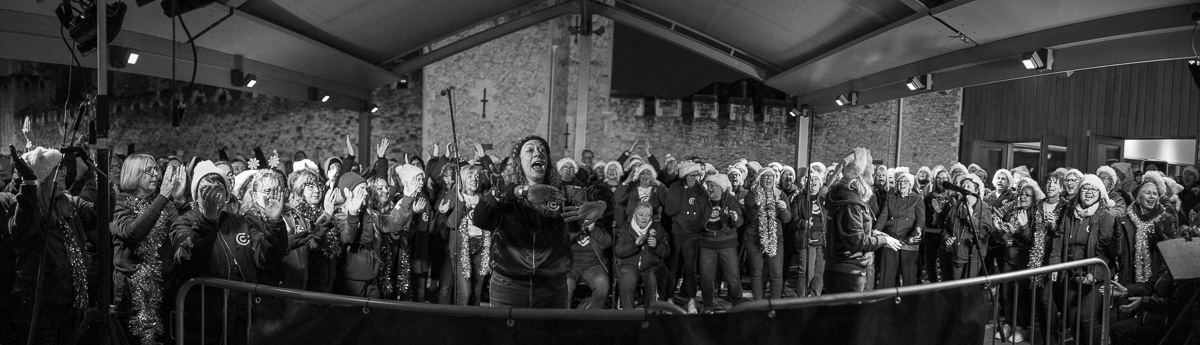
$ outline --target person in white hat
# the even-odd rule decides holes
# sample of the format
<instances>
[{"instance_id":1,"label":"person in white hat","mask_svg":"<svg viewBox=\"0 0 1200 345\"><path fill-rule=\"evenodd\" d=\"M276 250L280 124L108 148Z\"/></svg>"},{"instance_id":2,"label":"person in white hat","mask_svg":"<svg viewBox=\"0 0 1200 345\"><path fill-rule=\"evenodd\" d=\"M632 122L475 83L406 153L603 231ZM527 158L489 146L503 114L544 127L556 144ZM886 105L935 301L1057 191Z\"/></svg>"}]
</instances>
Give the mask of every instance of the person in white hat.
<instances>
[{"instance_id":1,"label":"person in white hat","mask_svg":"<svg viewBox=\"0 0 1200 345\"><path fill-rule=\"evenodd\" d=\"M844 177L830 189L826 203L831 216L826 233L826 262L824 276L826 293L858 292L871 290L875 279L872 267L874 263L874 252L884 246L897 250L903 245L901 241L881 233L872 232L874 217L872 208L869 204L874 196L874 170L871 166L872 159L870 151L864 148L856 148L845 157L841 169Z\"/></svg>"},{"instance_id":2,"label":"person in white hat","mask_svg":"<svg viewBox=\"0 0 1200 345\"><path fill-rule=\"evenodd\" d=\"M708 209L703 206L706 195L702 182L704 174L702 165L690 160L684 160L679 163L679 181L669 187L663 213L672 220L669 237L672 241L671 255L667 258L668 275L665 296L671 297L675 296L676 280L682 279L680 290L683 299L676 304L695 304L694 298L697 291L696 272L699 248L698 243L705 221L709 218Z\"/></svg>"},{"instance_id":3,"label":"person in white hat","mask_svg":"<svg viewBox=\"0 0 1200 345\"><path fill-rule=\"evenodd\" d=\"M1112 256L1116 251L1115 217L1108 210L1113 204L1101 179L1095 175L1087 174L1082 176L1076 196L1060 221L1060 235L1054 239L1048 263L1052 265L1060 263L1091 258L1097 258L1112 265L1116 258ZM1100 339L1101 327L1094 320L1101 305L1096 284L1101 284L1110 280L1109 270L1090 267L1068 272L1064 275L1052 274L1051 280L1065 279L1069 282L1064 287L1067 304L1059 307L1070 317L1077 317L1079 328L1068 331L1080 334L1079 343L1087 344L1086 339Z\"/></svg>"},{"instance_id":4,"label":"person in white hat","mask_svg":"<svg viewBox=\"0 0 1200 345\"><path fill-rule=\"evenodd\" d=\"M943 240L941 250L942 280L954 280L974 277L979 275L988 249L989 235L994 228L993 219L993 209L984 202L980 194L986 190L982 180L977 174L967 173L960 176L958 199L951 202L944 221Z\"/></svg>"}]
</instances>

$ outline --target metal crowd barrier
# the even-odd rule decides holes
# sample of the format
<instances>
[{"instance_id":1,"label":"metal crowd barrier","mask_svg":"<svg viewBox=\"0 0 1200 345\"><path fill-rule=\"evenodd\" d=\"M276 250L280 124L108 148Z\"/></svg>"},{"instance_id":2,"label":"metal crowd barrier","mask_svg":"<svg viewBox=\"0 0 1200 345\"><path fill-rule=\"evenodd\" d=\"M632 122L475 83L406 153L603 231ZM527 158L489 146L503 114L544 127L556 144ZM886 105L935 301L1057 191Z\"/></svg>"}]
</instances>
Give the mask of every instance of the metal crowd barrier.
<instances>
[{"instance_id":1,"label":"metal crowd barrier","mask_svg":"<svg viewBox=\"0 0 1200 345\"><path fill-rule=\"evenodd\" d=\"M605 320L645 320L647 313L654 313L679 315L688 314L685 310L669 302L653 301L647 309L633 310L595 310L507 308L432 304L330 294L282 288L214 278L201 277L189 280L181 286L175 301L176 309L176 316L174 320L174 333L176 344L185 345L185 316L187 312L185 302L189 293L196 287L200 287L201 292L200 325L200 343L205 343L205 298L204 289L213 288L222 290L224 298L221 302L225 315L222 319L228 319L231 292L246 294L246 334L250 333L255 298L262 296L322 305L362 307L365 313L374 308L409 312L461 317L473 317L506 320L549 320L572 319ZM227 328L223 333L230 334Z\"/></svg>"},{"instance_id":2,"label":"metal crowd barrier","mask_svg":"<svg viewBox=\"0 0 1200 345\"><path fill-rule=\"evenodd\" d=\"M977 286L987 290L1005 283L1006 288L990 295L993 306L992 319L993 331L1000 331L999 309L1011 307L1013 316L1028 313L1027 333L1028 337L1025 341L1034 344L1065 344L1070 340L1081 340L1087 336L1089 342L1073 341L1074 344L1106 344L1109 333L1111 281L1096 283L1087 289L1093 289L1090 302L1101 306L1099 320L1092 318L1090 326L1101 325L1100 342L1094 342L1093 333L1080 334L1084 321L1081 313L1076 312L1073 325L1068 327L1072 320L1068 320L1068 308L1083 305L1083 294L1076 294L1077 298L1073 301L1068 301L1063 289L1070 289L1069 284L1081 292L1085 288L1082 282L1070 278L1067 272L1093 267L1111 277L1110 271L1104 261L1094 258L1010 272L935 283L914 285L863 292L830 294L803 298L792 298L774 301L766 300L753 301L739 304L730 309L728 313L771 312L776 310L861 303L870 303L891 300L902 304L902 297L950 289ZM1017 303L1022 293L1030 293L1028 310ZM1043 277L1043 286L1029 285L1029 278ZM1001 305L999 299L1001 294L1010 294L1012 303ZM1057 282L1048 281L1051 273L1059 273ZM1040 330L1044 335L1040 338L1033 335ZM998 341L989 334L993 344ZM1015 327L1019 326L1012 320L1008 320ZM1047 294L1047 288L1051 288L1053 293Z\"/></svg>"}]
</instances>

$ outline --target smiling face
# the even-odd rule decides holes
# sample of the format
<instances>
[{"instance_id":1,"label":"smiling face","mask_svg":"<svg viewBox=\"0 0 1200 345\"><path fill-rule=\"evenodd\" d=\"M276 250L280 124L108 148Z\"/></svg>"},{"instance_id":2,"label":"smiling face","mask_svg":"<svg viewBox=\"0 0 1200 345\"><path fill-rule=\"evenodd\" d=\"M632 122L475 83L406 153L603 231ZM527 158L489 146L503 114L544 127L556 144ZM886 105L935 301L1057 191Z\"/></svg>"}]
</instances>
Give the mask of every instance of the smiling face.
<instances>
[{"instance_id":1,"label":"smiling face","mask_svg":"<svg viewBox=\"0 0 1200 345\"><path fill-rule=\"evenodd\" d=\"M790 170L784 170L782 174L781 180L781 184L785 185L789 185L794 183L795 181L795 173Z\"/></svg>"},{"instance_id":2,"label":"smiling face","mask_svg":"<svg viewBox=\"0 0 1200 345\"><path fill-rule=\"evenodd\" d=\"M546 173L548 154L546 147L536 140L529 140L523 144L520 150L520 157L523 171L528 183L543 183Z\"/></svg>"},{"instance_id":3,"label":"smiling face","mask_svg":"<svg viewBox=\"0 0 1200 345\"><path fill-rule=\"evenodd\" d=\"M1141 206L1143 210L1149 210L1155 208L1159 201L1161 194L1153 183L1145 185L1141 188L1136 196L1136 202Z\"/></svg>"},{"instance_id":4,"label":"smiling face","mask_svg":"<svg viewBox=\"0 0 1200 345\"><path fill-rule=\"evenodd\" d=\"M605 170L605 175L606 179L611 180L615 180L620 178L621 173L620 168L615 165L608 165Z\"/></svg>"},{"instance_id":5,"label":"smiling face","mask_svg":"<svg viewBox=\"0 0 1200 345\"><path fill-rule=\"evenodd\" d=\"M693 172L685 176L685 182L687 187L697 186L696 185L700 180L702 176L700 172Z\"/></svg>"},{"instance_id":6,"label":"smiling face","mask_svg":"<svg viewBox=\"0 0 1200 345\"><path fill-rule=\"evenodd\" d=\"M724 188L714 182L706 181L704 184L706 190L706 194L710 200L720 200L724 192Z\"/></svg>"},{"instance_id":7,"label":"smiling face","mask_svg":"<svg viewBox=\"0 0 1200 345\"><path fill-rule=\"evenodd\" d=\"M1017 196L1017 202L1020 207L1028 208L1033 206L1033 204L1035 201L1035 193L1032 186L1027 186L1022 188Z\"/></svg>"},{"instance_id":8,"label":"smiling face","mask_svg":"<svg viewBox=\"0 0 1200 345\"><path fill-rule=\"evenodd\" d=\"M230 164L230 165L235 176L246 170L247 166L246 163L239 161L235 161Z\"/></svg>"},{"instance_id":9,"label":"smiling face","mask_svg":"<svg viewBox=\"0 0 1200 345\"><path fill-rule=\"evenodd\" d=\"M464 190L469 193L477 192L479 185L481 168L473 166L463 170L462 176L462 181L464 185Z\"/></svg>"},{"instance_id":10,"label":"smiling face","mask_svg":"<svg viewBox=\"0 0 1200 345\"><path fill-rule=\"evenodd\" d=\"M900 178L897 182L897 188L901 193L903 195L907 195L912 189L914 184L911 176L905 175Z\"/></svg>"},{"instance_id":11,"label":"smiling face","mask_svg":"<svg viewBox=\"0 0 1200 345\"><path fill-rule=\"evenodd\" d=\"M950 177L950 176L947 172L943 171L941 171L936 175L935 180L936 183L941 184L949 181Z\"/></svg>"},{"instance_id":12,"label":"smiling face","mask_svg":"<svg viewBox=\"0 0 1200 345\"><path fill-rule=\"evenodd\" d=\"M1056 177L1052 177L1047 180L1045 188L1045 193L1048 198L1059 197L1063 189L1060 180Z\"/></svg>"},{"instance_id":13,"label":"smiling face","mask_svg":"<svg viewBox=\"0 0 1200 345\"><path fill-rule=\"evenodd\" d=\"M565 164L560 170L559 168L560 175L564 181L570 181L574 179L575 171L575 167L569 164Z\"/></svg>"},{"instance_id":14,"label":"smiling face","mask_svg":"<svg viewBox=\"0 0 1200 345\"><path fill-rule=\"evenodd\" d=\"M1075 194L1078 190L1080 186L1081 178L1076 174L1069 174L1064 178L1065 191L1071 194Z\"/></svg>"},{"instance_id":15,"label":"smiling face","mask_svg":"<svg viewBox=\"0 0 1200 345\"><path fill-rule=\"evenodd\" d=\"M1100 190L1094 186L1090 185L1084 185L1079 188L1080 190L1080 201L1084 206L1089 207L1093 205L1100 200Z\"/></svg>"},{"instance_id":16,"label":"smiling face","mask_svg":"<svg viewBox=\"0 0 1200 345\"><path fill-rule=\"evenodd\" d=\"M1101 181L1107 190L1113 190L1116 181L1115 181L1111 175L1107 174L1100 174L1099 177Z\"/></svg>"},{"instance_id":17,"label":"smiling face","mask_svg":"<svg viewBox=\"0 0 1200 345\"><path fill-rule=\"evenodd\" d=\"M652 186L655 180L652 172L648 170L643 170L639 176L639 184L644 187Z\"/></svg>"},{"instance_id":18,"label":"smiling face","mask_svg":"<svg viewBox=\"0 0 1200 345\"><path fill-rule=\"evenodd\" d=\"M918 171L916 177L919 181L923 181L927 182L928 178L928 173L922 170L923 171Z\"/></svg>"},{"instance_id":19,"label":"smiling face","mask_svg":"<svg viewBox=\"0 0 1200 345\"><path fill-rule=\"evenodd\" d=\"M768 188L775 185L776 183L776 174L772 173L765 173L765 174L761 176L763 186Z\"/></svg>"}]
</instances>

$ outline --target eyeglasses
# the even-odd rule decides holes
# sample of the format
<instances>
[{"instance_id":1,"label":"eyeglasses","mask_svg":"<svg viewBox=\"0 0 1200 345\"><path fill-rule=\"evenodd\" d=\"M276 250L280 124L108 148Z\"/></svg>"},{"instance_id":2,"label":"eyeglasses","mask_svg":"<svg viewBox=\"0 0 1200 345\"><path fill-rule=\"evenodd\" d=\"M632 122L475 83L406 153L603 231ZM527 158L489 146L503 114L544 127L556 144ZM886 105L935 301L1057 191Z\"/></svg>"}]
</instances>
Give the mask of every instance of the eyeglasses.
<instances>
[{"instance_id":1,"label":"eyeglasses","mask_svg":"<svg viewBox=\"0 0 1200 345\"><path fill-rule=\"evenodd\" d=\"M302 189L306 190L310 189L314 190L318 190L322 187L321 186L315 183L310 182L302 185Z\"/></svg>"},{"instance_id":2,"label":"eyeglasses","mask_svg":"<svg viewBox=\"0 0 1200 345\"><path fill-rule=\"evenodd\" d=\"M1066 181L1064 182L1069 183L1076 183L1080 181L1080 179L1076 178L1068 178L1064 180Z\"/></svg>"},{"instance_id":3,"label":"eyeglasses","mask_svg":"<svg viewBox=\"0 0 1200 345\"><path fill-rule=\"evenodd\" d=\"M150 168L146 168L142 173L148 176L155 177L160 176L161 174L158 170L157 168L151 167Z\"/></svg>"},{"instance_id":4,"label":"eyeglasses","mask_svg":"<svg viewBox=\"0 0 1200 345\"><path fill-rule=\"evenodd\" d=\"M1099 190L1093 187L1088 186L1088 187L1081 188L1080 192L1084 194L1096 194L1100 191Z\"/></svg>"}]
</instances>

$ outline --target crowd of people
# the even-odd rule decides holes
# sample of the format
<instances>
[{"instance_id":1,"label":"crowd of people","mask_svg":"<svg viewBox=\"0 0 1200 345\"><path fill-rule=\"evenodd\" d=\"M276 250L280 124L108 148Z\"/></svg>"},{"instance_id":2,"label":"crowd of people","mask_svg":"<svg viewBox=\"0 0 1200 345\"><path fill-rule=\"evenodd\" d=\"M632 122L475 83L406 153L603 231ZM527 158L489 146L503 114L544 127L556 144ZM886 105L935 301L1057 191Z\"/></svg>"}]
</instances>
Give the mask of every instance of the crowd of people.
<instances>
[{"instance_id":1,"label":"crowd of people","mask_svg":"<svg viewBox=\"0 0 1200 345\"><path fill-rule=\"evenodd\" d=\"M976 165L888 168L875 161L868 149L856 148L841 161L800 167L743 160L720 164L697 157L654 156L647 143L639 153L636 144L610 162L584 150L581 160L551 158L546 140L531 136L516 140L500 158L475 145L471 156L460 156L455 145L435 146L424 155L386 156L391 143L384 138L372 165L359 165L348 143L346 155L315 162L297 150L288 165L256 148L252 159L220 153L218 160L159 158L140 153L117 157L108 173L113 191L112 243L97 243L95 166L84 152L37 148L22 154L10 148L16 173L6 193L0 193L0 211L7 221L0 234L3 263L4 312L3 342L69 342L87 309L95 307L98 280L113 279L117 312L130 338L145 345L165 342L179 284L196 277L211 277L307 291L428 303L531 308L632 309L667 300L703 314L720 310L719 298L734 304L743 302L743 277L749 278L750 299L775 299L857 291L959 279L1090 258L1104 259L1111 271L1087 269L1005 285L998 292L1003 305L1037 303L1088 321L1101 309L1093 297L1103 282L1113 281L1123 314L1148 313L1173 320L1196 288L1195 283L1174 283L1155 242L1194 235L1200 192L1197 170L1189 166L1178 180L1156 171L1135 172L1127 162L1098 167L1094 174L1063 167L1037 181L1026 167L988 172ZM1166 334L1163 325L1147 325L1143 316L1110 325L1117 342ZM1035 333L1027 313L1007 309L997 337L1018 341ZM113 277L98 277L97 247L114 247ZM231 338L220 319L197 332L216 332L215 338ZM1083 321L1084 334L1101 332Z\"/></svg>"}]
</instances>

